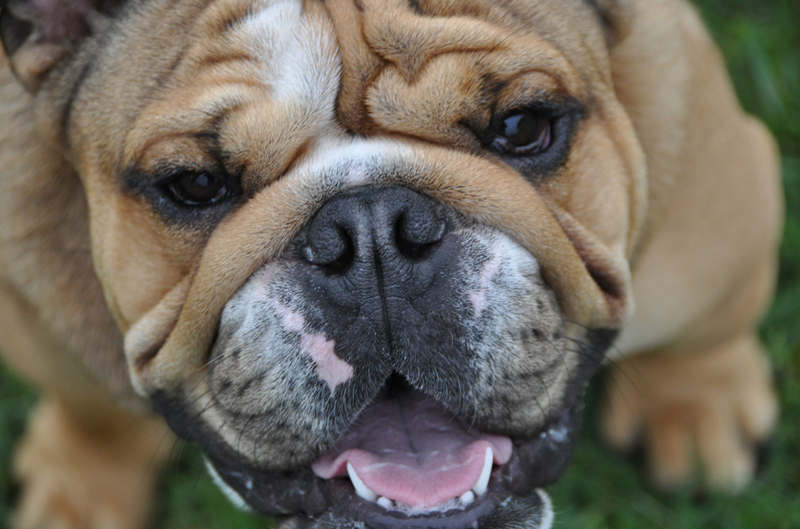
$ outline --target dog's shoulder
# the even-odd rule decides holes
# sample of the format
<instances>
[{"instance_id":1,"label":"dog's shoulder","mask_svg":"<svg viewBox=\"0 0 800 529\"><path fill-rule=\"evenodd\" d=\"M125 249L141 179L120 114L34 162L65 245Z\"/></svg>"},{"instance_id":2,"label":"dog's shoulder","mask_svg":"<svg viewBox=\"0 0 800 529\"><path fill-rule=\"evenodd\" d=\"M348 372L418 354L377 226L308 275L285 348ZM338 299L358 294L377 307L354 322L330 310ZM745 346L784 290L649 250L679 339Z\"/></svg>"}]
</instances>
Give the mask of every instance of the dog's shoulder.
<instances>
[{"instance_id":1,"label":"dog's shoulder","mask_svg":"<svg viewBox=\"0 0 800 529\"><path fill-rule=\"evenodd\" d=\"M0 54L0 235L0 302L8 306L20 303L39 317L65 351L76 356L114 392L126 400L133 397L123 356L121 336L105 305L103 293L92 263L86 198L79 178L59 150L42 138L36 123L32 97L16 81L4 55Z\"/></svg>"}]
</instances>

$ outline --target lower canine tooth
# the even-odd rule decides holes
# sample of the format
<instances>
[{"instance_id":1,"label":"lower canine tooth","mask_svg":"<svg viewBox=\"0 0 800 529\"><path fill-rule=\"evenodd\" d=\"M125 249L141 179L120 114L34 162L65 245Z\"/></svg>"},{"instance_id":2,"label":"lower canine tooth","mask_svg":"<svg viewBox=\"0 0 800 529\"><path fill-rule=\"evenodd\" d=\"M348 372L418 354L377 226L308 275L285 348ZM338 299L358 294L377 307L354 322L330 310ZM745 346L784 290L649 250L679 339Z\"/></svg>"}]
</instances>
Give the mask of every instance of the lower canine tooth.
<instances>
[{"instance_id":1,"label":"lower canine tooth","mask_svg":"<svg viewBox=\"0 0 800 529\"><path fill-rule=\"evenodd\" d=\"M385 509L391 509L393 506L393 501L388 498L384 497L380 497L377 501L377 504L384 508Z\"/></svg>"},{"instance_id":2,"label":"lower canine tooth","mask_svg":"<svg viewBox=\"0 0 800 529\"><path fill-rule=\"evenodd\" d=\"M377 498L377 494L370 490L357 475L351 463L347 462L347 468L348 474L355 489L358 496L368 501L374 502Z\"/></svg>"},{"instance_id":3,"label":"lower canine tooth","mask_svg":"<svg viewBox=\"0 0 800 529\"><path fill-rule=\"evenodd\" d=\"M476 496L482 496L487 490L493 463L493 452L491 447L487 447L483 469L482 470L480 476L472 489L475 493Z\"/></svg>"},{"instance_id":4,"label":"lower canine tooth","mask_svg":"<svg viewBox=\"0 0 800 529\"><path fill-rule=\"evenodd\" d=\"M465 506L469 505L473 502L475 498L475 493L474 495L473 491L468 491L468 492L459 497L460 502Z\"/></svg>"}]
</instances>

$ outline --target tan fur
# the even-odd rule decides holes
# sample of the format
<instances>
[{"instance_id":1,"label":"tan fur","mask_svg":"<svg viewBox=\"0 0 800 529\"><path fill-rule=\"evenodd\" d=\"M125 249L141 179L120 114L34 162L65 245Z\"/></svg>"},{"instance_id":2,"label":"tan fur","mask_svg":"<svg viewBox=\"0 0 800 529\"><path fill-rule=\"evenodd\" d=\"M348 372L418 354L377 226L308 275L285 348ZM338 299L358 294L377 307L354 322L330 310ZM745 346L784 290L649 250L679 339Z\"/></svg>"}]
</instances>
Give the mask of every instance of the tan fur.
<instances>
[{"instance_id":1,"label":"tan fur","mask_svg":"<svg viewBox=\"0 0 800 529\"><path fill-rule=\"evenodd\" d=\"M782 212L775 144L763 126L740 112L729 80L722 69L707 67L722 62L692 9L685 7L668 19L659 11L642 13L648 21L643 27L674 23L686 38L672 45L693 50L686 58L688 73L684 108L676 114L685 120L679 168L662 188L671 190L651 199L660 223L643 245L634 270L634 293L638 310L617 345L623 357L608 386L609 402L604 415L604 428L611 445L627 449L641 434L646 436L652 475L656 482L666 487L689 480L694 446L707 471L706 478L713 486L739 491L754 472L753 445L765 439L777 419L775 396L770 384L771 376L755 330L774 289L776 253ZM650 181L660 176L652 171L663 163L657 156L650 156ZM649 354L627 359L628 355L644 351ZM670 148L668 141L650 148ZM630 392L630 383L637 387L635 399ZM632 68L638 63L627 57Z\"/></svg>"},{"instance_id":2,"label":"tan fur","mask_svg":"<svg viewBox=\"0 0 800 529\"><path fill-rule=\"evenodd\" d=\"M103 67L71 104L71 119L64 130L65 95L92 54L83 55L33 100L3 68L0 80L0 285L0 344L12 367L38 384L47 396L20 453L18 468L28 487L19 516L19 527L58 527L56 519L66 518L65 527L140 527L158 464L146 471L145 456L157 450L161 426L105 404L97 415L75 420L75 413L115 397L142 407L125 373L126 363L139 394L183 387L201 371L223 305L256 269L281 250L340 183L314 180L315 157L349 144L348 130L395 141L414 156L398 156L401 175L370 183L398 183L422 191L510 235L537 257L578 337L581 326L620 327L637 308L618 345L624 355L603 418L611 444L626 449L643 433L655 480L666 486L687 480L691 471L691 438L695 440L712 485L739 489L753 472L750 444L769 434L776 405L754 329L771 295L781 208L774 147L767 133L739 110L720 60L693 10L681 0L617 1L606 14L611 26L605 34L589 5L551 0L510 2L506 10L484 0L418 2L437 16L421 16L400 0L305 2L306 20L320 31L324 57L341 76L339 95L288 102L274 99L269 75L254 67L259 59L234 29L253 4L220 0L210 3L187 1L178 9L168 2L153 1L138 22L104 43ZM201 167L212 163L200 133L224 114L219 141L239 155L225 162L241 171L248 202L228 215L214 232L165 225L140 198L121 191L114 176L131 167L154 170L176 158ZM514 109L540 91L587 100L590 112L574 139L570 159L554 178L532 185L504 164L480 154L481 145L463 123L480 128L497 112ZM85 462L84 483L64 491L62 465L97 453L85 439L114 416L121 417L100 442L120 464ZM147 472L140 488L128 496L103 484L135 472ZM30 55L16 57L18 71L37 77ZM502 88L492 95L477 80L493 77ZM139 450L130 453L127 432L140 431ZM113 51L131 46L138 56Z\"/></svg>"},{"instance_id":3,"label":"tan fur","mask_svg":"<svg viewBox=\"0 0 800 529\"><path fill-rule=\"evenodd\" d=\"M149 520L161 470L173 440L161 421L154 418L145 419L128 415L124 410L109 406L109 400L94 406L89 424L76 420L71 410L65 409L61 400L46 400L38 405L26 435L23 439L15 460L14 475L25 484L25 493L14 520L14 527L22 529L37 529L43 527L62 527L118 529L134 529L143 527Z\"/></svg>"},{"instance_id":4,"label":"tan fur","mask_svg":"<svg viewBox=\"0 0 800 529\"><path fill-rule=\"evenodd\" d=\"M47 527L134 529L143 527L148 520L158 479L174 438L159 418L141 415L141 402L121 400L129 406L123 409L118 403L125 393L114 395L99 383L95 373L90 373L50 329L41 323L38 314L25 302L4 288L0 290L0 334L4 355L10 366L44 392L16 454L12 474L24 484L25 491L12 525L20 529L36 529Z\"/></svg>"}]
</instances>

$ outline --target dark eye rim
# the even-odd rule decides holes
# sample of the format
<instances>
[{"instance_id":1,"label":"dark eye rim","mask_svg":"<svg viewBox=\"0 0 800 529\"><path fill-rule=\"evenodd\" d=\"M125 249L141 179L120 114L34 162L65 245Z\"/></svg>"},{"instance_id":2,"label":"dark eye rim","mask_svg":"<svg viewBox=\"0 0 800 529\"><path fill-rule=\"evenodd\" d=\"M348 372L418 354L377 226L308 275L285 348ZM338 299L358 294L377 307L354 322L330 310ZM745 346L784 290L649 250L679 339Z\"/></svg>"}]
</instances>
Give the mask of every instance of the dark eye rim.
<instances>
[{"instance_id":1,"label":"dark eye rim","mask_svg":"<svg viewBox=\"0 0 800 529\"><path fill-rule=\"evenodd\" d=\"M527 179L534 181L555 173L565 164L571 151L573 139L582 121L588 117L587 108L583 102L572 97L558 100L537 100L495 113L487 127L475 133L485 152L494 156L500 161L510 166ZM496 148L493 142L505 119L510 116L521 111L531 112L550 121L550 142L546 149L525 153L517 153L505 152Z\"/></svg>"},{"instance_id":2,"label":"dark eye rim","mask_svg":"<svg viewBox=\"0 0 800 529\"><path fill-rule=\"evenodd\" d=\"M533 110L525 108L526 109L515 109L506 113L497 121L497 125L491 143L492 149L504 156L531 156L543 153L553 145L555 138L555 118ZM541 137L532 142L522 146L517 146L501 133L503 127L507 120L513 117L526 113L530 114L538 120L547 120L547 130L545 131L547 144L542 148L537 147L536 145Z\"/></svg>"},{"instance_id":3,"label":"dark eye rim","mask_svg":"<svg viewBox=\"0 0 800 529\"><path fill-rule=\"evenodd\" d=\"M204 230L220 221L228 214L242 204L243 192L240 177L230 173L218 166L171 163L167 162L153 170L146 170L133 166L123 171L120 176L122 192L128 196L144 202L149 208L165 225L191 229ZM169 184L187 173L202 173L209 173L224 182L227 192L212 203L193 205L188 205L175 198L168 188Z\"/></svg>"},{"instance_id":4,"label":"dark eye rim","mask_svg":"<svg viewBox=\"0 0 800 529\"><path fill-rule=\"evenodd\" d=\"M155 185L163 195L176 205L183 208L198 209L212 208L227 202L237 194L238 184L230 177L217 171L192 169L179 169L170 172L158 179ZM182 179L188 176L199 176L204 174L216 180L220 185L219 189L215 196L208 200L194 200L181 192L176 187Z\"/></svg>"},{"instance_id":5,"label":"dark eye rim","mask_svg":"<svg viewBox=\"0 0 800 529\"><path fill-rule=\"evenodd\" d=\"M534 156L541 153L545 152L556 143L556 138L555 134L558 128L559 122L573 113L571 107L555 108L549 106L533 105L528 105L514 108L494 115L488 128L482 135L482 141L486 148L501 156L518 157ZM549 144L547 148L530 152L519 152L505 151L499 148L495 140L500 137L506 120L518 114L529 113L540 119L544 119L549 121L550 135L551 135Z\"/></svg>"}]
</instances>

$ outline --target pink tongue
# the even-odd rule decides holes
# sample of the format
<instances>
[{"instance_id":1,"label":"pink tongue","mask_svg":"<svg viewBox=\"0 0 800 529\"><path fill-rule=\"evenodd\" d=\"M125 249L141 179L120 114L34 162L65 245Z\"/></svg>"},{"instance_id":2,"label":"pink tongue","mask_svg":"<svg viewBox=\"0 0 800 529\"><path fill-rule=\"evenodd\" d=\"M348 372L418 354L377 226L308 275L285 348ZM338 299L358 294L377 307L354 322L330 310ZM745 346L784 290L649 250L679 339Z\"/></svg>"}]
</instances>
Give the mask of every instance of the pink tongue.
<instances>
[{"instance_id":1,"label":"pink tongue","mask_svg":"<svg viewBox=\"0 0 800 529\"><path fill-rule=\"evenodd\" d=\"M368 488L377 494L416 507L433 507L466 493L475 485L483 469L487 447L492 447L495 464L505 464L510 458L512 446L509 438L472 431L435 401L416 391L405 391L400 396L380 400L363 411L337 446L314 463L312 467L316 475L324 479L347 476L347 462L351 463L358 476Z\"/></svg>"}]
</instances>

